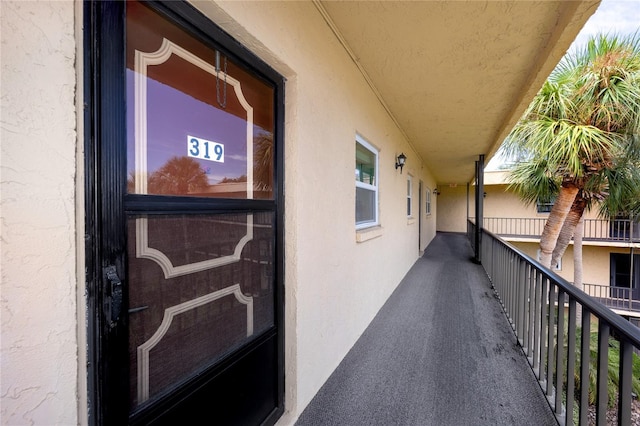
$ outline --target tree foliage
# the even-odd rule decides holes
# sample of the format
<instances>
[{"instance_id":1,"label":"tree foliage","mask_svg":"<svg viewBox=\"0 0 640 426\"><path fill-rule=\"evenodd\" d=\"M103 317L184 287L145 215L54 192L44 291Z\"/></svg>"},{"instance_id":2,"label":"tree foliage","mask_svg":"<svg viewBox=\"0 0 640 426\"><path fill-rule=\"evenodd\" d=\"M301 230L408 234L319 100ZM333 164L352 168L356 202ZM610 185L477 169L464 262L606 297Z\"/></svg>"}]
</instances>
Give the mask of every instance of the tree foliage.
<instances>
[{"instance_id":1,"label":"tree foliage","mask_svg":"<svg viewBox=\"0 0 640 426\"><path fill-rule=\"evenodd\" d=\"M585 209L597 203L602 215L611 216L621 213L640 212L640 109L640 36L636 35L628 37L601 35L591 38L583 49L566 55L547 80L507 139L504 147L507 157L518 159L510 175L511 187L527 202L558 200L553 207L541 238L542 263L548 267L551 263L551 254L562 253ZM561 233L570 236L559 243L557 238Z\"/></svg>"}]
</instances>

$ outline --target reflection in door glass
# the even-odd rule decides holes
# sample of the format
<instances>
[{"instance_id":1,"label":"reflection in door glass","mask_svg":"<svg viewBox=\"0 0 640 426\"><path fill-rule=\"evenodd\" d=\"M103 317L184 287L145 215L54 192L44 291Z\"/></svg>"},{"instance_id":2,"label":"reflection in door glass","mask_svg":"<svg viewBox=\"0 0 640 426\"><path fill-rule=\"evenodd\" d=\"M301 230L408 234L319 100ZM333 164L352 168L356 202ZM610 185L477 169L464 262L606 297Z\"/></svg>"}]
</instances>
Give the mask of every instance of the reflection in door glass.
<instances>
[{"instance_id":1,"label":"reflection in door glass","mask_svg":"<svg viewBox=\"0 0 640 426\"><path fill-rule=\"evenodd\" d=\"M128 250L129 347L130 365L130 401L132 409L172 389L223 358L231 352L274 326L273 260L274 252L274 214L269 212L211 215L192 215L130 216L128 222L129 245Z\"/></svg>"},{"instance_id":2,"label":"reflection in door glass","mask_svg":"<svg viewBox=\"0 0 640 426\"><path fill-rule=\"evenodd\" d=\"M127 111L128 193L253 199L258 198L273 199L274 172L274 117L273 113L274 89L248 72L225 54L209 47L185 32L179 31L170 23L143 5L132 2L127 2L127 104L131 106Z\"/></svg>"}]
</instances>

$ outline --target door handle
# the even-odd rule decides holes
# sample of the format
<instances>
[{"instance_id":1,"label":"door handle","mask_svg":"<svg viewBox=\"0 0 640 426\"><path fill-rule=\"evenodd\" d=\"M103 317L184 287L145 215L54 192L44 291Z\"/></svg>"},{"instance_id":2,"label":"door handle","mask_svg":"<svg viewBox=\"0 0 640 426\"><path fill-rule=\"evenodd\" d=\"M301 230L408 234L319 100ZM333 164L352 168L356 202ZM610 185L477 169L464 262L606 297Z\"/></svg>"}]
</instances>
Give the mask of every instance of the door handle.
<instances>
[{"instance_id":1,"label":"door handle","mask_svg":"<svg viewBox=\"0 0 640 426\"><path fill-rule=\"evenodd\" d=\"M120 317L123 299L123 293L122 282L119 277L115 265L108 265L104 270L108 283L109 296L107 298L107 317L109 321L109 325L111 328L115 328Z\"/></svg>"}]
</instances>

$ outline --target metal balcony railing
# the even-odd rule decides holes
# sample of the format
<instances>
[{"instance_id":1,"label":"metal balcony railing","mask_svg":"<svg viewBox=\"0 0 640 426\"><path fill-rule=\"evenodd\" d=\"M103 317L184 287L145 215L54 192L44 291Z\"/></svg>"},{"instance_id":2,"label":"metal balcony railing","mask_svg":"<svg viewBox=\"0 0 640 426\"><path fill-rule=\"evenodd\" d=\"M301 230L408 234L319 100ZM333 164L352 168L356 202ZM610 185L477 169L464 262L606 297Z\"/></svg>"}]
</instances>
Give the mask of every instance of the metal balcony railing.
<instances>
[{"instance_id":1,"label":"metal balcony railing","mask_svg":"<svg viewBox=\"0 0 640 426\"><path fill-rule=\"evenodd\" d=\"M619 242L640 242L640 223L627 219L606 220L602 219L585 219L584 224L584 233L583 240L588 241ZM484 229L501 236L510 237L518 237L539 238L543 231L546 222L546 218L515 218L493 217L485 217L483 220Z\"/></svg>"},{"instance_id":2,"label":"metal balcony railing","mask_svg":"<svg viewBox=\"0 0 640 426\"><path fill-rule=\"evenodd\" d=\"M624 319L590 296L490 232L483 230L481 236L481 262L503 307L505 313L558 420L561 425L572 425L576 421L581 425L589 425L589 410L595 410L596 425L605 425L608 406L611 397L608 392L610 357L619 363L617 394L612 397L616 401L617 423L623 425L631 425L632 377L632 363L634 352L640 350L640 329ZM587 386L579 386L591 382L590 377L595 374L595 405L590 406ZM591 345L592 329L597 335L595 348ZM469 221L468 231L472 236L476 225ZM591 352L595 350L595 360L591 360Z\"/></svg>"},{"instance_id":3,"label":"metal balcony railing","mask_svg":"<svg viewBox=\"0 0 640 426\"><path fill-rule=\"evenodd\" d=\"M585 293L596 299L609 308L622 311L635 312L640 313L640 300L634 300L633 298L632 289L624 287L613 287L608 285L598 284L589 284L585 283L583 285Z\"/></svg>"}]
</instances>

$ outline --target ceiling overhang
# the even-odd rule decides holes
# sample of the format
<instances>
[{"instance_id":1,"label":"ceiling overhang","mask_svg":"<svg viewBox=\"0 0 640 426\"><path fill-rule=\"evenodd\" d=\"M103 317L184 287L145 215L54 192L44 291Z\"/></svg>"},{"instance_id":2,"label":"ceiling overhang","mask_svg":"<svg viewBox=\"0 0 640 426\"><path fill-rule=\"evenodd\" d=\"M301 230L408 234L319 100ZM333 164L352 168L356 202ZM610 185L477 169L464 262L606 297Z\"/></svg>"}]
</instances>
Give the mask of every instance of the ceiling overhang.
<instances>
[{"instance_id":1,"label":"ceiling overhang","mask_svg":"<svg viewBox=\"0 0 640 426\"><path fill-rule=\"evenodd\" d=\"M380 100L420 158L412 160L424 162L439 184L470 182L474 174L474 162L480 154L492 156L599 4L599 0L569 1L315 1L316 6L363 74Z\"/></svg>"}]
</instances>

